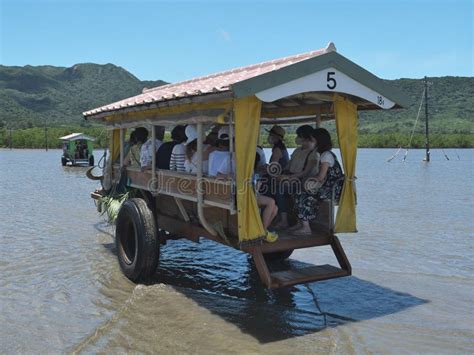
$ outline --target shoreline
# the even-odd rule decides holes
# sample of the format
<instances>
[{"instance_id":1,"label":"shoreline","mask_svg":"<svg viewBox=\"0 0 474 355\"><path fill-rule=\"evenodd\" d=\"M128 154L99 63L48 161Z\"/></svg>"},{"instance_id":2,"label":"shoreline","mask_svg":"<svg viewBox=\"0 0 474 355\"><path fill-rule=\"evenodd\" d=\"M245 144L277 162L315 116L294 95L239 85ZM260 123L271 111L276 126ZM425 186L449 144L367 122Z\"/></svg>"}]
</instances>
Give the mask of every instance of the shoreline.
<instances>
[{"instance_id":1,"label":"shoreline","mask_svg":"<svg viewBox=\"0 0 474 355\"><path fill-rule=\"evenodd\" d=\"M419 150L423 151L426 149L422 147L414 147L410 148L394 146L392 147L365 147L359 146L358 149L383 149L390 150L397 149L401 148L401 150ZM0 151L21 150L44 151L46 151L44 147L40 148L20 147L14 147L11 149L7 147L0 147ZM449 150L453 149L462 150L469 150L474 149L474 147L430 147L430 151L437 150ZM48 151L62 151L62 148L48 148ZM105 149L104 147L94 147L95 151L101 151ZM291 146L287 146L287 149L295 149L296 147ZM270 147L264 145L262 148L266 149L270 149ZM339 150L338 145L333 148Z\"/></svg>"},{"instance_id":2,"label":"shoreline","mask_svg":"<svg viewBox=\"0 0 474 355\"><path fill-rule=\"evenodd\" d=\"M358 137L358 148L403 148L410 147L410 149L424 149L425 145L425 136L421 133L417 133L412 137L407 132L387 132L379 133L359 132ZM53 149L62 147L62 142L57 138L75 131L84 133L96 138L95 145L96 149L106 147L108 143L104 128L95 127L76 127L62 128L52 127L47 129L47 145ZM474 133L470 132L456 133L438 133L432 132L429 137L431 149L451 149L474 148ZM31 128L12 131L12 145L14 149L44 149L45 145L45 133L44 129L38 128ZM0 148L9 149L10 137L9 132L5 129L0 129ZM288 132L285 136L285 143L288 148L294 148L296 135L294 132ZM261 146L265 148L270 148L267 142L267 133L262 133L259 140ZM332 136L334 149L338 147L338 141L336 135L335 130L329 129ZM170 133L166 131L165 140L170 140Z\"/></svg>"}]
</instances>

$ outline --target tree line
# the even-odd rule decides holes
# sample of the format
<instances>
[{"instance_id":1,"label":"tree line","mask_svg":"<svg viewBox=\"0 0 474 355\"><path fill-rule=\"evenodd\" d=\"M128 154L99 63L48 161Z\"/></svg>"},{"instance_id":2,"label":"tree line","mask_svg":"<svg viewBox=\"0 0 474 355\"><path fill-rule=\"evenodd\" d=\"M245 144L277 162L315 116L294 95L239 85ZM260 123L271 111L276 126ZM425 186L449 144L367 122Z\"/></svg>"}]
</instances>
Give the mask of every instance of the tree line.
<instances>
[{"instance_id":1,"label":"tree line","mask_svg":"<svg viewBox=\"0 0 474 355\"><path fill-rule=\"evenodd\" d=\"M0 128L0 147L7 148L11 146L13 148L33 148L44 149L47 143L49 148L62 148L60 137L76 132L81 132L96 138L95 147L102 148L107 147L108 142L108 131L102 127L77 127L53 127L47 128L46 133L44 128L34 128L10 130L5 128ZM423 148L425 145L425 138L423 134L415 134L410 145L410 135L401 133L361 133L358 138L358 146L362 148L389 148L400 147ZM474 134L435 133L430 135L430 146L433 148L474 148ZM292 133L288 133L285 137L285 141L288 147L295 147L295 142L296 134ZM265 147L269 147L266 134L261 134L261 144ZM334 146L337 147L337 139L332 132ZM170 139L168 131L166 140Z\"/></svg>"}]
</instances>

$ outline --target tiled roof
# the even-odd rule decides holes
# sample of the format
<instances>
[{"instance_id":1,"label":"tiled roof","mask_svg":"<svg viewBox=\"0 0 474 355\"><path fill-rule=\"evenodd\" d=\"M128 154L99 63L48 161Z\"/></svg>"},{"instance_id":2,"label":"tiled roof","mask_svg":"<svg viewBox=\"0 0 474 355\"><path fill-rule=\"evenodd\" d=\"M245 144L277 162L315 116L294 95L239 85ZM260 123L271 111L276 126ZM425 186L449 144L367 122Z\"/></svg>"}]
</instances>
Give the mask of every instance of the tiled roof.
<instances>
[{"instance_id":1,"label":"tiled roof","mask_svg":"<svg viewBox=\"0 0 474 355\"><path fill-rule=\"evenodd\" d=\"M286 57L217 73L177 83L165 85L150 89L144 89L143 93L129 98L94 109L83 113L84 116L89 116L109 111L113 111L135 106L148 104L182 98L229 91L231 85L290 65L332 51L336 50L334 45L331 41L326 48L321 49L301 54Z\"/></svg>"}]
</instances>

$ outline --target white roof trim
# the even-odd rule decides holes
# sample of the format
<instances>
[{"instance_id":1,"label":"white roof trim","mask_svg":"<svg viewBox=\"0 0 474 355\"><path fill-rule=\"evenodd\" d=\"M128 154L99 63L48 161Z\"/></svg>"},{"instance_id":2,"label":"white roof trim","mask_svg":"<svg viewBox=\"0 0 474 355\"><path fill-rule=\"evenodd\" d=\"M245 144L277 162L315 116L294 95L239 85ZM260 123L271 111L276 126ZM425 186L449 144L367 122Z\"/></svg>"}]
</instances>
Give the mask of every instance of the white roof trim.
<instances>
[{"instance_id":1,"label":"white roof trim","mask_svg":"<svg viewBox=\"0 0 474 355\"><path fill-rule=\"evenodd\" d=\"M74 133L58 138L61 140L65 141L84 140L95 141L95 138L88 136L82 133Z\"/></svg>"},{"instance_id":2,"label":"white roof trim","mask_svg":"<svg viewBox=\"0 0 474 355\"><path fill-rule=\"evenodd\" d=\"M342 72L334 68L328 68L317 72L256 93L256 97L265 102L271 102L286 97L307 92L332 92L349 94L358 97L362 98L384 109L389 109L395 106L394 102L380 94L348 76Z\"/></svg>"}]
</instances>

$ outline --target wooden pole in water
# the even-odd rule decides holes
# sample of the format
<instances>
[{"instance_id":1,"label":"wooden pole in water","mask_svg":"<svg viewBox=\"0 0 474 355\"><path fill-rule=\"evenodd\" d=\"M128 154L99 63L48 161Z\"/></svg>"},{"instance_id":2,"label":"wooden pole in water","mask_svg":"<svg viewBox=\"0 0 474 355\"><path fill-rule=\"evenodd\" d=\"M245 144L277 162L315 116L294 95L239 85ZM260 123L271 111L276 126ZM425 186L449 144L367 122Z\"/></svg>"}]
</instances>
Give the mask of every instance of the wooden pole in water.
<instances>
[{"instance_id":1,"label":"wooden pole in water","mask_svg":"<svg viewBox=\"0 0 474 355\"><path fill-rule=\"evenodd\" d=\"M425 147L426 151L425 156L425 161L428 162L430 161L429 135L428 116L428 81L426 76L424 77L425 93Z\"/></svg>"},{"instance_id":2,"label":"wooden pole in water","mask_svg":"<svg viewBox=\"0 0 474 355\"><path fill-rule=\"evenodd\" d=\"M45 125L45 150L48 151L48 143L47 130L46 123Z\"/></svg>"}]
</instances>

